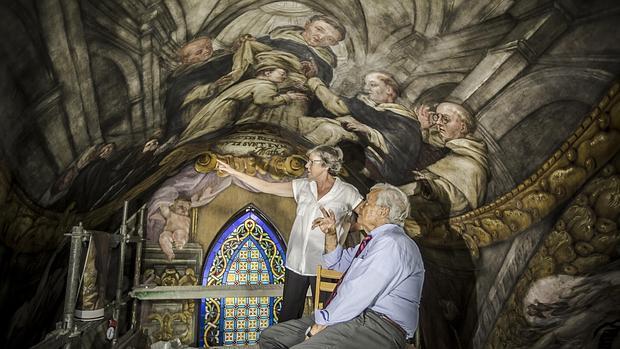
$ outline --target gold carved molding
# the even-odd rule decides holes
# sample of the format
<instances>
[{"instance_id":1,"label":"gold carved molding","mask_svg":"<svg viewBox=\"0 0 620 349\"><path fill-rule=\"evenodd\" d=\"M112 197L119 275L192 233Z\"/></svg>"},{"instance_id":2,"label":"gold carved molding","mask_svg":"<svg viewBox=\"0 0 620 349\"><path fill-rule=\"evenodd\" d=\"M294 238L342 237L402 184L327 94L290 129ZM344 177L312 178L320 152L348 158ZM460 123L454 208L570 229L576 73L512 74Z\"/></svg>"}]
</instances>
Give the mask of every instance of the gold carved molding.
<instances>
[{"instance_id":1,"label":"gold carved molding","mask_svg":"<svg viewBox=\"0 0 620 349\"><path fill-rule=\"evenodd\" d=\"M173 311L168 308L163 308L156 310L148 315L148 319L155 324L156 331L152 335L156 340L167 341L171 340L175 338L179 338L183 344L191 344L193 335L194 322L196 309L194 300L188 300L181 302L181 311ZM197 279L194 269L187 267L183 275L177 270L173 268L166 268L158 275L154 269L147 269L145 272L145 278L152 278L152 281L158 286L190 286L197 285Z\"/></svg>"},{"instance_id":2,"label":"gold carved molding","mask_svg":"<svg viewBox=\"0 0 620 349\"><path fill-rule=\"evenodd\" d=\"M420 234L414 237L425 245L434 247L453 248L463 247L463 241L474 257L479 257L479 249L497 242L511 239L542 219L573 196L581 186L609 161L620 148L620 97L618 93L620 86L617 82L601 101L585 118L579 127L561 146L536 172L510 192L502 196L493 202L463 215L432 223L430 226L421 227ZM412 228L410 232L415 231L417 223L410 221L405 225Z\"/></svg>"},{"instance_id":3,"label":"gold carved molding","mask_svg":"<svg viewBox=\"0 0 620 349\"><path fill-rule=\"evenodd\" d=\"M620 240L620 233L617 222L620 215L620 155L618 155L582 188L564 211L529 262L526 269L522 274L497 321L486 346L492 348L519 347L527 347L538 338L524 338L521 334L526 333L529 326L525 316L524 300L530 288L535 281L546 277L561 274L573 276L585 276L595 272L611 261Z\"/></svg>"},{"instance_id":4,"label":"gold carved molding","mask_svg":"<svg viewBox=\"0 0 620 349\"><path fill-rule=\"evenodd\" d=\"M87 213L84 218L84 226L96 226L105 221L108 217L122 208L124 201L133 199L146 190L161 182L165 178L177 173L182 165L194 161L194 165L197 170L204 173L211 171L215 168L215 160L220 159L226 161L235 168L249 172L261 173L266 172L276 179L288 176L297 177L303 174L305 162L300 162L303 157L294 154L306 152L305 150L291 145L281 136L267 131L261 131L275 139L279 139L283 146L277 149L285 149L281 152L291 151L291 155L272 155L268 157L254 156L242 156L220 155L210 149L215 148L222 143L221 139L182 145L171 152L161 161L157 170L137 185L121 195L120 197L96 210ZM277 143L272 141L268 144Z\"/></svg>"},{"instance_id":5,"label":"gold carved molding","mask_svg":"<svg viewBox=\"0 0 620 349\"><path fill-rule=\"evenodd\" d=\"M222 161L239 171L252 176L259 175L263 176L268 174L274 179L280 180L285 177L299 177L304 175L306 159L300 155L280 156L272 156L267 159L254 156L242 156L222 155L211 152L205 152L198 157L193 166L197 172L204 173L208 173L216 170L217 160ZM226 175L217 170L217 176L224 176Z\"/></svg>"}]
</instances>

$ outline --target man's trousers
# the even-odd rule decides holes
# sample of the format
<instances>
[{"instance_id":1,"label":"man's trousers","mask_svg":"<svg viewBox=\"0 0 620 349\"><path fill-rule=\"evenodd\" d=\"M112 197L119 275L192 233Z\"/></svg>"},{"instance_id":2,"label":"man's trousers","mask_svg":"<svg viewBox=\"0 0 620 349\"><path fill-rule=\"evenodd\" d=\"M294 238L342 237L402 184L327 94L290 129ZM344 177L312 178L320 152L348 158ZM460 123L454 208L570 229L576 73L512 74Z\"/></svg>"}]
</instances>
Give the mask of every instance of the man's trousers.
<instances>
[{"instance_id":1,"label":"man's trousers","mask_svg":"<svg viewBox=\"0 0 620 349\"><path fill-rule=\"evenodd\" d=\"M329 326L305 341L305 333L308 327L314 325L314 319L313 315L296 320L292 320L269 327L260 334L259 343L261 349L285 349L289 348L302 349L322 349L326 348L343 349L377 348L386 349L396 349L405 348L406 342L403 333L375 312L368 310L349 321Z\"/></svg>"}]
</instances>

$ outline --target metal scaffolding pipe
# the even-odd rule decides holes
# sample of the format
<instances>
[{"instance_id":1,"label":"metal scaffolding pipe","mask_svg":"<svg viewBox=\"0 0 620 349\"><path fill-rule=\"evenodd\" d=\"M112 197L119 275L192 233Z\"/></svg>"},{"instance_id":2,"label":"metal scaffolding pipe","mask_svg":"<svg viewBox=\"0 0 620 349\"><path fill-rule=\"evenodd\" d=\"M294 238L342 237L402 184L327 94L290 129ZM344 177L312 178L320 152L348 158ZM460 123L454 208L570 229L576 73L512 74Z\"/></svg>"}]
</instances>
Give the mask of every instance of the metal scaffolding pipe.
<instances>
[{"instance_id":1,"label":"metal scaffolding pipe","mask_svg":"<svg viewBox=\"0 0 620 349\"><path fill-rule=\"evenodd\" d=\"M67 279L64 305L63 328L71 332L73 331L74 323L74 314L79 284L80 274L80 265L82 249L82 239L85 235L84 230L81 223L79 225L72 228L71 239L69 262ZM65 345L66 349L72 347L70 342Z\"/></svg>"},{"instance_id":2,"label":"metal scaffolding pipe","mask_svg":"<svg viewBox=\"0 0 620 349\"><path fill-rule=\"evenodd\" d=\"M112 343L114 345L116 345L118 338L118 333L121 327L119 321L120 317L120 313L122 302L122 297L124 273L124 263L125 261L127 234L128 202L126 200L124 203L123 213L122 224L120 228L120 253L118 271L117 279L116 296L116 303L114 308L113 317L116 322L116 328L114 332Z\"/></svg>"},{"instance_id":3,"label":"metal scaffolding pipe","mask_svg":"<svg viewBox=\"0 0 620 349\"><path fill-rule=\"evenodd\" d=\"M134 276L133 285L134 288L138 287L140 283L140 278L142 259L142 253L144 230L144 219L146 211L144 206L139 210L138 225L137 230L138 240L136 243L136 248ZM137 312L139 299L134 299L132 303L131 324L131 330L135 330L138 320Z\"/></svg>"}]
</instances>

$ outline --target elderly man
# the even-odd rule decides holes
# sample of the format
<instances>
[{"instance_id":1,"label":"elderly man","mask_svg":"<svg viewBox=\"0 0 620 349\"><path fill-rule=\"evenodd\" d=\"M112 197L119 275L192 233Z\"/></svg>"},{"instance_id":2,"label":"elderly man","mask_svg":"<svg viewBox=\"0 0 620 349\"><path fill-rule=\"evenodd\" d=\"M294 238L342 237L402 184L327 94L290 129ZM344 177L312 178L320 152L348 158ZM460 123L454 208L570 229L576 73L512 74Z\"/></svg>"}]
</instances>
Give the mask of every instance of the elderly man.
<instances>
[{"instance_id":1,"label":"elderly man","mask_svg":"<svg viewBox=\"0 0 620 349\"><path fill-rule=\"evenodd\" d=\"M368 348L403 348L408 340L414 336L418 323L418 313L424 276L424 267L418 247L401 228L409 210L409 203L406 195L394 186L387 184L379 184L372 187L366 201L357 207L358 223L368 234L359 245L345 250L337 244L334 212L323 212L324 217L315 219L313 223L325 233L325 253L322 260L328 267L345 273L325 307L310 316L281 323L266 329L260 336L259 343L261 348Z\"/></svg>"},{"instance_id":2,"label":"elderly man","mask_svg":"<svg viewBox=\"0 0 620 349\"><path fill-rule=\"evenodd\" d=\"M398 84L390 74L383 72L371 72L365 76L363 92L352 98L336 96L320 79L313 78L308 80L308 85L329 112L335 115L335 119L305 117L300 120L300 131L305 134L307 139L316 144L335 144L344 140L358 142L365 146L365 174L376 181L385 181L397 185L405 184L409 179L407 173L416 168L422 140L420 125L415 116L408 108L395 102L400 92Z\"/></svg>"},{"instance_id":3,"label":"elderly man","mask_svg":"<svg viewBox=\"0 0 620 349\"><path fill-rule=\"evenodd\" d=\"M425 209L425 213L432 214L433 218L441 216L453 216L478 207L482 204L485 197L488 177L488 169L487 148L484 142L473 137L476 126L476 122L469 111L459 104L448 102L442 102L436 108L436 126L441 140L449 151L446 156L430 165L420 172L414 172L415 181L400 187L407 194L413 196L414 203L418 200L424 200L429 201L419 206L428 206L431 202L440 205L431 210Z\"/></svg>"}]
</instances>

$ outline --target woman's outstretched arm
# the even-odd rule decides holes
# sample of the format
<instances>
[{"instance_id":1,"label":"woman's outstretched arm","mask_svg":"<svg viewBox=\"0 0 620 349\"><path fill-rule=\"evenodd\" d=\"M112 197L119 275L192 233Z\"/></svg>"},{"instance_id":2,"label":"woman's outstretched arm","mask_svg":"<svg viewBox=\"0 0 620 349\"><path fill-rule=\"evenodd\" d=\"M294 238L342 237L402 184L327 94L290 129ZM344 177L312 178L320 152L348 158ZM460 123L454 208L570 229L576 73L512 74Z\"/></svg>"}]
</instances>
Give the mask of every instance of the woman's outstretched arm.
<instances>
[{"instance_id":1,"label":"woman's outstretched arm","mask_svg":"<svg viewBox=\"0 0 620 349\"><path fill-rule=\"evenodd\" d=\"M263 193L272 194L284 197L293 197L293 191L292 182L284 182L272 183L238 171L233 168L224 162L218 160L218 165L217 169L239 180L249 186Z\"/></svg>"}]
</instances>

